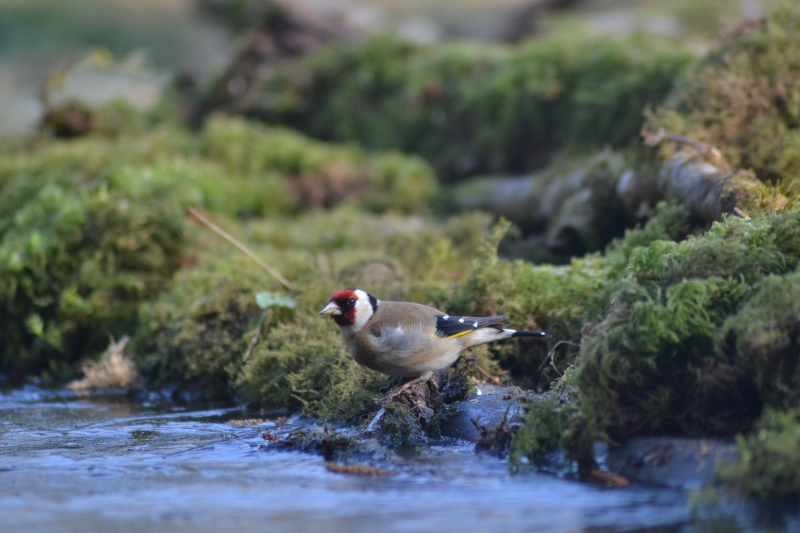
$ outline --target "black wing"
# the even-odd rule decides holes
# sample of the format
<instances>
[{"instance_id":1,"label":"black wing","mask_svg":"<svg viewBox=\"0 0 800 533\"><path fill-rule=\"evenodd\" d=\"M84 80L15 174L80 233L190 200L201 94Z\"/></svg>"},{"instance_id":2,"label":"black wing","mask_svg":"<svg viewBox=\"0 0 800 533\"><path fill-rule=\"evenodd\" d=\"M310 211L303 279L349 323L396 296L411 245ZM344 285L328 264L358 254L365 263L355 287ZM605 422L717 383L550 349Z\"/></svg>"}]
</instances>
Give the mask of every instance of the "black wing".
<instances>
[{"instance_id":1,"label":"black wing","mask_svg":"<svg viewBox=\"0 0 800 533\"><path fill-rule=\"evenodd\" d=\"M458 337L480 328L498 324L506 321L508 317L503 315L475 318L477 317L471 317L447 315L436 315L437 320L436 333L439 337L446 338Z\"/></svg>"}]
</instances>

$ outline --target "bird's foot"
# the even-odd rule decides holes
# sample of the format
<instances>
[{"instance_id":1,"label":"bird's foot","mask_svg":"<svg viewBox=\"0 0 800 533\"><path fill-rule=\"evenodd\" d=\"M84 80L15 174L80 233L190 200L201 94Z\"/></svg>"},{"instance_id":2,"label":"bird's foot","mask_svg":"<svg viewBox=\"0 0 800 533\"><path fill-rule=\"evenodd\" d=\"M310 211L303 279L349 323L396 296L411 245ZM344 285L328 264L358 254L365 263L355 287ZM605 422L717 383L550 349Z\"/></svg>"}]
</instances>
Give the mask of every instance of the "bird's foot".
<instances>
[{"instance_id":1,"label":"bird's foot","mask_svg":"<svg viewBox=\"0 0 800 533\"><path fill-rule=\"evenodd\" d=\"M429 372L411 380L399 387L391 391L387 392L381 401L381 404L384 404L395 397L404 392L408 391L408 389L414 385L421 383L427 383L431 378L433 374L432 372Z\"/></svg>"}]
</instances>

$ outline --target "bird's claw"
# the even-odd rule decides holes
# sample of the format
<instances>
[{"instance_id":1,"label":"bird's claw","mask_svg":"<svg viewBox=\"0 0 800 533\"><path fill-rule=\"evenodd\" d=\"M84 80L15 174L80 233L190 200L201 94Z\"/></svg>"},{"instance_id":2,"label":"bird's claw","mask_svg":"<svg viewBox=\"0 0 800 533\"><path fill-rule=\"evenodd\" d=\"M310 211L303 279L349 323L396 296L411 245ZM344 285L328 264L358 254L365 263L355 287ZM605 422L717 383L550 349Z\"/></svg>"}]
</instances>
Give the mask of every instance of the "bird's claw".
<instances>
[{"instance_id":1,"label":"bird's claw","mask_svg":"<svg viewBox=\"0 0 800 533\"><path fill-rule=\"evenodd\" d=\"M414 385L421 383L427 383L431 378L433 374L426 374L428 375L423 375L411 380L399 387L386 393L381 401L381 405L385 405L389 401L402 393L407 391Z\"/></svg>"}]
</instances>

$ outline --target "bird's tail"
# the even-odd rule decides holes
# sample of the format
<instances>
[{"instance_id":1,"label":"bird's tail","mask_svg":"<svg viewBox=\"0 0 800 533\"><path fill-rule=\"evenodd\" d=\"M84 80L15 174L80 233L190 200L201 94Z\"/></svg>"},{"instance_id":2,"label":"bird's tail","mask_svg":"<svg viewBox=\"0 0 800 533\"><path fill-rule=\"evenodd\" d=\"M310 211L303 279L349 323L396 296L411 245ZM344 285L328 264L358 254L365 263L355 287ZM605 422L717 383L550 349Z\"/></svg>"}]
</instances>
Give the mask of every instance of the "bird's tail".
<instances>
[{"instance_id":1,"label":"bird's tail","mask_svg":"<svg viewBox=\"0 0 800 533\"><path fill-rule=\"evenodd\" d=\"M548 338L552 335L543 331L515 331L510 337L525 337L544 338Z\"/></svg>"},{"instance_id":2,"label":"bird's tail","mask_svg":"<svg viewBox=\"0 0 800 533\"><path fill-rule=\"evenodd\" d=\"M470 348L491 342L497 341L513 337L524 337L545 338L552 337L549 333L538 331L520 331L508 328L480 328L471 332L468 334L456 337L464 349Z\"/></svg>"}]
</instances>

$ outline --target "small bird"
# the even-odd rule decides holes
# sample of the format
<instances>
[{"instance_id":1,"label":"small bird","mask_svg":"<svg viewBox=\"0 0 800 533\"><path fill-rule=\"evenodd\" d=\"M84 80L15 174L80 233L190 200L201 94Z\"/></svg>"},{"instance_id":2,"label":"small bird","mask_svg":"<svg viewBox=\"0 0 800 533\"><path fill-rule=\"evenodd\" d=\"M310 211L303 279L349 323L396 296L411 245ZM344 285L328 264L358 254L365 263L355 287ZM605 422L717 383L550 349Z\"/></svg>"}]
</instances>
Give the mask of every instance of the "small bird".
<instances>
[{"instance_id":1,"label":"small bird","mask_svg":"<svg viewBox=\"0 0 800 533\"><path fill-rule=\"evenodd\" d=\"M550 334L540 331L519 331L503 327L508 316L471 317L450 315L428 306L407 302L381 301L361 289L349 288L334 293L329 302L318 314L330 317L340 326L348 350L356 362L363 366L390 376L418 378L404 385L403 389L416 382L428 380L434 372L446 368L457 360L461 352L469 348L504 339L516 337L548 338Z\"/></svg>"}]
</instances>

